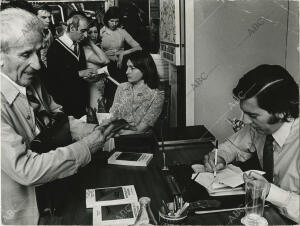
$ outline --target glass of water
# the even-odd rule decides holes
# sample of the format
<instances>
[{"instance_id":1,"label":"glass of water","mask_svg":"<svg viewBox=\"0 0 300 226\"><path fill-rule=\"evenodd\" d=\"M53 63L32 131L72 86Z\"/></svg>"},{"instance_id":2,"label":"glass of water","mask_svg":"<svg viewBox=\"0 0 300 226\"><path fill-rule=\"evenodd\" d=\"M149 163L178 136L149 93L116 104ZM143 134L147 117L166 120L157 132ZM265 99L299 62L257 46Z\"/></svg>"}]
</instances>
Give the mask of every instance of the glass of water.
<instances>
[{"instance_id":1,"label":"glass of water","mask_svg":"<svg viewBox=\"0 0 300 226\"><path fill-rule=\"evenodd\" d=\"M256 180L248 180L250 181L246 181L245 186L245 215L241 220L242 223L247 226L268 225L268 224L267 220L263 217L264 208L266 193L266 183L262 181Z\"/></svg>"}]
</instances>

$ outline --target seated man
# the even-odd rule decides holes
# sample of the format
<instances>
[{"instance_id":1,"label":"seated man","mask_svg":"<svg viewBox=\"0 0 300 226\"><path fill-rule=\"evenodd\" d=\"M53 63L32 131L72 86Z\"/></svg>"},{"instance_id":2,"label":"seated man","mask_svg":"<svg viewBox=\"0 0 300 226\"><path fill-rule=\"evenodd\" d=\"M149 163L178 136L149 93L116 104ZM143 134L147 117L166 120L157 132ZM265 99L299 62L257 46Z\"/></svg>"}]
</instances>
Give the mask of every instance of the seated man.
<instances>
[{"instance_id":1,"label":"seated man","mask_svg":"<svg viewBox=\"0 0 300 226\"><path fill-rule=\"evenodd\" d=\"M24 224L31 225L38 223L39 217L35 187L57 179L66 177L75 174L79 169L91 161L91 155L102 148L104 143L111 135L111 125L105 131L93 125L80 122L69 116L70 133L74 143L63 147L59 147L53 150L39 154L30 149L30 145L35 137L41 132L45 131L51 118L47 116L60 112L60 108L47 93L40 82L37 73L41 66L39 57L39 53L42 47L43 35L43 26L37 17L30 13L21 9L10 8L0 11L0 27L1 59L0 63L1 69L1 182L1 201L2 223L16 225ZM42 116L42 112L47 114Z\"/></svg>"},{"instance_id":2,"label":"seated man","mask_svg":"<svg viewBox=\"0 0 300 226\"><path fill-rule=\"evenodd\" d=\"M248 124L228 139L233 143L227 142L223 143L219 148L218 157L216 167L214 164L214 151L205 156L204 162L207 171L219 170L225 167L225 165L235 160L243 162L249 159L255 154L257 154L261 167L266 173L265 177L255 174L251 174L254 179L261 180L265 182L267 186L267 193L266 200L277 206L282 214L299 223L299 152L299 95L298 86L293 78L285 69L280 66L274 65L261 65L247 73L240 79L237 86L233 90L234 96L239 99L241 108L248 120Z\"/></svg>"}]
</instances>

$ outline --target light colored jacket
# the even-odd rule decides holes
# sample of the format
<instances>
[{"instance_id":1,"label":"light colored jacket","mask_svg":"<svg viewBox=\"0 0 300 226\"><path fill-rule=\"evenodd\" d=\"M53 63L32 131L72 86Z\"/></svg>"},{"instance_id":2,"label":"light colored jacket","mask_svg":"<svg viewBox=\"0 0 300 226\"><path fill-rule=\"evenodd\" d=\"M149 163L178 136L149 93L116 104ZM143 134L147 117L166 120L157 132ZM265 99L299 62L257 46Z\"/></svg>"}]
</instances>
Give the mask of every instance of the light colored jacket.
<instances>
[{"instance_id":1,"label":"light colored jacket","mask_svg":"<svg viewBox=\"0 0 300 226\"><path fill-rule=\"evenodd\" d=\"M37 186L56 179L66 177L76 173L79 168L87 164L91 159L91 155L87 145L82 141L78 141L68 146L61 148L42 154L38 154L32 151L28 148L30 143L36 135L33 110L29 104L26 96L19 91L7 78L1 76L1 198L2 223L15 225L26 224L37 224L39 216L37 205L35 190L35 186ZM52 112L60 111L61 106L57 105L41 85L38 78L32 85L36 91L36 95L42 103L43 107ZM74 140L78 140L92 131L95 126L80 122L69 116L71 135Z\"/></svg>"}]
</instances>

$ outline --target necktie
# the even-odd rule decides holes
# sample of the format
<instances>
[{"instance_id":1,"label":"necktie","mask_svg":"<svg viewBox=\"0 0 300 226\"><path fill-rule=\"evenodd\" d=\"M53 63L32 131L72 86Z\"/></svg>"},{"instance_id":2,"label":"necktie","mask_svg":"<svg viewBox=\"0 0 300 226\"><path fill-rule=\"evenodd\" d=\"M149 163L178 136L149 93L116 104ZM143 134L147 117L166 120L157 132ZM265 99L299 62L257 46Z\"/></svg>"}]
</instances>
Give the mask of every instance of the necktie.
<instances>
[{"instance_id":1,"label":"necktie","mask_svg":"<svg viewBox=\"0 0 300 226\"><path fill-rule=\"evenodd\" d=\"M35 120L38 127L40 131L41 131L46 128L47 121L50 121L45 117L47 117L44 112L46 111L41 111L41 105L39 101L34 95L34 93L32 89L31 88L27 88L26 91L26 95L30 105L33 108L34 112Z\"/></svg>"},{"instance_id":2,"label":"necktie","mask_svg":"<svg viewBox=\"0 0 300 226\"><path fill-rule=\"evenodd\" d=\"M271 184L273 181L273 169L274 165L273 160L274 162L273 153L273 143L274 139L272 135L267 135L263 151L263 168L266 173L265 176L265 177Z\"/></svg>"},{"instance_id":3,"label":"necktie","mask_svg":"<svg viewBox=\"0 0 300 226\"><path fill-rule=\"evenodd\" d=\"M76 55L77 57L79 54L79 46L77 42L75 42L73 43L74 47L74 52Z\"/></svg>"}]
</instances>

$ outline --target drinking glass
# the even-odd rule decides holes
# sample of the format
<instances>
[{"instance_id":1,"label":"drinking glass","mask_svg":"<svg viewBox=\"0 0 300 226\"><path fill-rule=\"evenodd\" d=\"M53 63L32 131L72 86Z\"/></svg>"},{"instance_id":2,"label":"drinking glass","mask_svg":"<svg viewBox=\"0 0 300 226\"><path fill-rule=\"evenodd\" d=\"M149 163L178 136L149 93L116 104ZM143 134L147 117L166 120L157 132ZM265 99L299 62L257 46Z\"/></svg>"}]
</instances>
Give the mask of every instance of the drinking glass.
<instances>
[{"instance_id":1,"label":"drinking glass","mask_svg":"<svg viewBox=\"0 0 300 226\"><path fill-rule=\"evenodd\" d=\"M251 226L259 226L268 225L268 224L267 220L263 217L264 208L266 193L266 183L262 181L256 180L248 180L250 181L246 181L245 186L245 215L241 220L241 221L244 225Z\"/></svg>"}]
</instances>

